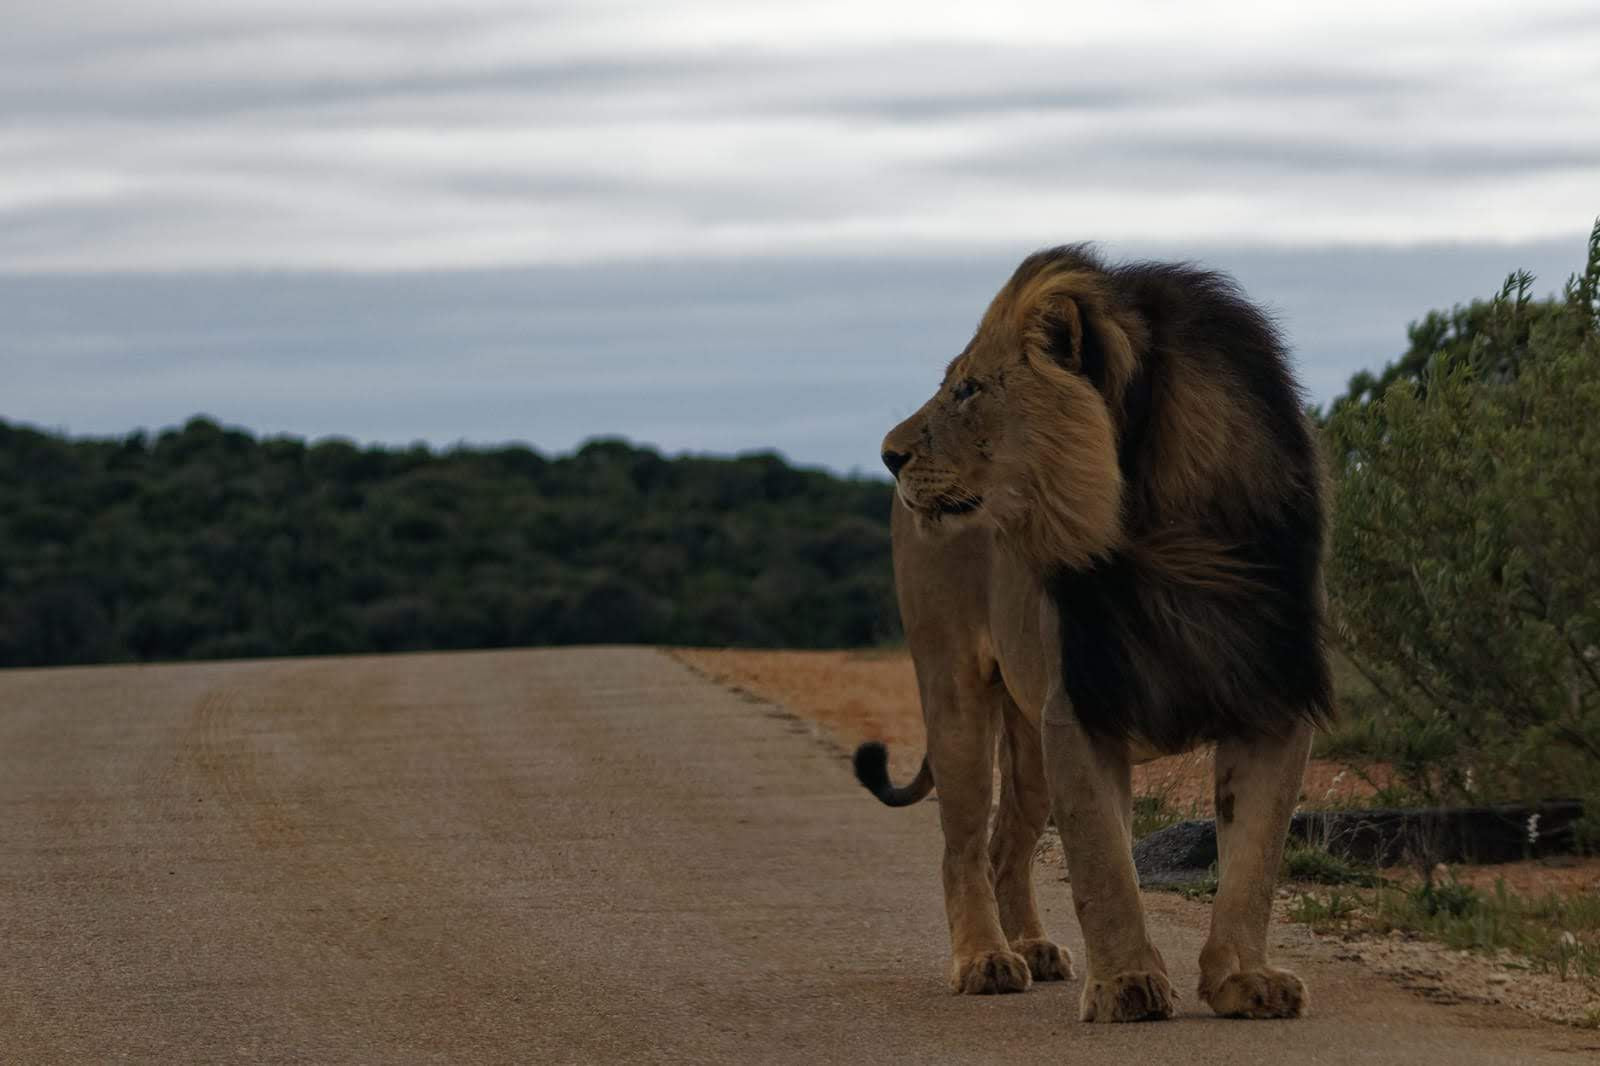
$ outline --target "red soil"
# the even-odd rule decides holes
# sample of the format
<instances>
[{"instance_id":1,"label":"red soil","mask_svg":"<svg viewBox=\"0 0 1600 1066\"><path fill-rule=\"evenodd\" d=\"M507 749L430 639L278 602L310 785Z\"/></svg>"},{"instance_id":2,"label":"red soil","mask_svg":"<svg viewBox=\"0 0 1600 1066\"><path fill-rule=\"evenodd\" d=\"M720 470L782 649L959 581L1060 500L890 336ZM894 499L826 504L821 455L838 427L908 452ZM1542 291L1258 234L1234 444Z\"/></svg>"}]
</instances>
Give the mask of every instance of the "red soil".
<instances>
[{"instance_id":1,"label":"red soil","mask_svg":"<svg viewBox=\"0 0 1600 1066\"><path fill-rule=\"evenodd\" d=\"M725 649L676 649L673 654L696 671L727 686L741 689L823 726L848 750L865 740L882 740L889 746L893 773L902 781L914 773L924 746L924 731L914 672L909 654L903 651L752 651ZM1157 794L1179 811L1203 816L1211 814L1210 752L1200 751L1159 759L1134 768L1135 795ZM1313 759L1307 771L1302 797L1307 806L1337 805L1372 795L1373 788L1335 762Z\"/></svg>"}]
</instances>

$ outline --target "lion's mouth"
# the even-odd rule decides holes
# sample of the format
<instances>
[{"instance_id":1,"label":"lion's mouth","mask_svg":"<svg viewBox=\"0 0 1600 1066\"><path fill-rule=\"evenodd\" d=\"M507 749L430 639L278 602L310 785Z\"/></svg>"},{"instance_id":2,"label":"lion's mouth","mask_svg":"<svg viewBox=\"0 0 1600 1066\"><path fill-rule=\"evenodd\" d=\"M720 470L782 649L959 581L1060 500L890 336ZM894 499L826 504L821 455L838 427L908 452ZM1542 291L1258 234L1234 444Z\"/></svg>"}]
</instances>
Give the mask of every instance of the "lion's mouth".
<instances>
[{"instance_id":1,"label":"lion's mouth","mask_svg":"<svg viewBox=\"0 0 1600 1066\"><path fill-rule=\"evenodd\" d=\"M941 497L935 501L935 510L942 515L960 515L972 512L982 506L983 501L982 497Z\"/></svg>"},{"instance_id":2,"label":"lion's mouth","mask_svg":"<svg viewBox=\"0 0 1600 1066\"><path fill-rule=\"evenodd\" d=\"M983 506L984 497L963 492L944 492L928 496L915 497L908 492L904 481L897 481L895 489L902 503L910 510L928 519L934 520L947 516L958 516L973 513Z\"/></svg>"}]
</instances>

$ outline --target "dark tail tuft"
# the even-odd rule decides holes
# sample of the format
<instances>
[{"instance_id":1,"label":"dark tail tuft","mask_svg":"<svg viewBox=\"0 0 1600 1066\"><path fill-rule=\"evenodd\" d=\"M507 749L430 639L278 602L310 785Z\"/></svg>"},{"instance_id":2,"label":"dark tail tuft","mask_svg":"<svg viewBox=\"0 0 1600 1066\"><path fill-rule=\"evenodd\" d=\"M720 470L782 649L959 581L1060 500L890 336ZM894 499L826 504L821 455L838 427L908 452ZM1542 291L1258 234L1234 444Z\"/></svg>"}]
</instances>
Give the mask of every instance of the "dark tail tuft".
<instances>
[{"instance_id":1,"label":"dark tail tuft","mask_svg":"<svg viewBox=\"0 0 1600 1066\"><path fill-rule=\"evenodd\" d=\"M859 782L885 804L891 807L902 807L918 802L930 792L933 786L932 774L925 755L917 775L909 785L896 788L890 781L888 773L888 756L886 746L879 742L867 742L858 747L853 758L854 771Z\"/></svg>"}]
</instances>

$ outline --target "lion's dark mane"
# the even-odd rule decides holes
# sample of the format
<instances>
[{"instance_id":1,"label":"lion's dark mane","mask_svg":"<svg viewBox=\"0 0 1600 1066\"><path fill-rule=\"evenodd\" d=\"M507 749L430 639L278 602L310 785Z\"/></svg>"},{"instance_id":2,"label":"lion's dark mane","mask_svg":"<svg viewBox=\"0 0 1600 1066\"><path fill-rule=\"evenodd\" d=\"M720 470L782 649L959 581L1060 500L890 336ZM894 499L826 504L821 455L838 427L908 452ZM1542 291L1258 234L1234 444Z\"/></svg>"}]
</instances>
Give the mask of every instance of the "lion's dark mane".
<instances>
[{"instance_id":1,"label":"lion's dark mane","mask_svg":"<svg viewBox=\"0 0 1600 1066\"><path fill-rule=\"evenodd\" d=\"M1302 720L1322 721L1332 713L1331 684L1325 649L1321 568L1325 519L1320 462L1283 342L1269 319L1224 275L1183 265L1140 263L1106 268L1081 246L1041 254L1036 260L1060 257L1104 275L1121 310L1136 313L1150 331L1132 380L1121 390L1119 461L1125 484L1124 547L1084 567L1059 569L1047 576L1046 587L1060 615L1062 676L1080 722L1095 736L1144 740L1163 750L1180 751L1199 742L1284 734ZM1151 462L1179 446L1188 418L1255 418L1254 439L1270 442L1273 488L1256 499L1221 496L1199 506L1175 510L1151 490ZM1171 367L1178 358L1216 375L1234 402L1229 412L1189 410L1172 385ZM1211 564L1200 577L1166 561L1208 551ZM1103 390L1091 358L1083 370Z\"/></svg>"}]
</instances>

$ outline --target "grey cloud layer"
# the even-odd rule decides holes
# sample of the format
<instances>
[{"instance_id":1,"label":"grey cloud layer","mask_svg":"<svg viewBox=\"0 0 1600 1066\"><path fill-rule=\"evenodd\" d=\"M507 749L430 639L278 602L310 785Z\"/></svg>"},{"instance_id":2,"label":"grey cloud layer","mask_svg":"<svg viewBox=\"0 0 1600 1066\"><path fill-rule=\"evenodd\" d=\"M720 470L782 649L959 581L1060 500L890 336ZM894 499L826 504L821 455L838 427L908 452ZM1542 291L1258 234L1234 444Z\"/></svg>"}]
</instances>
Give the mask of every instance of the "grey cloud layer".
<instances>
[{"instance_id":1,"label":"grey cloud layer","mask_svg":"<svg viewBox=\"0 0 1600 1066\"><path fill-rule=\"evenodd\" d=\"M58 270L256 268L425 269L693 256L816 254L897 246L983 247L1050 236L1252 242L1370 243L1551 237L1583 226L1600 179L1593 115L1600 112L1600 27L1573 3L1541 2L1510 12L1486 5L1312 5L1254 13L1246 25L1227 7L1128 4L1098 21L1031 4L1010 22L905 5L918 19L894 21L895 5L823 4L802 18L793 6L697 0L673 7L603 3L422 5L333 0L320 4L66 3L23 15L0 41L0 267ZM150 222L173 209L182 217L167 227Z\"/></svg>"},{"instance_id":2,"label":"grey cloud layer","mask_svg":"<svg viewBox=\"0 0 1600 1066\"><path fill-rule=\"evenodd\" d=\"M1589 0L1356 2L1236 7L1205 3L931 5L910 0L684 0L680 3L545 0L139 0L54 0L8 12L0 65L0 415L95 433L174 423L200 409L253 428L391 441L525 439L551 449L613 431L681 450L778 446L803 461L869 467L882 429L918 404L1015 258L1037 245L1092 237L1134 254L1198 254L1228 268L1284 315L1316 398L1403 347L1403 324L1429 308L1495 289L1506 270L1531 266L1552 286L1578 262L1600 188L1600 23Z\"/></svg>"}]
</instances>

